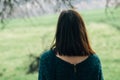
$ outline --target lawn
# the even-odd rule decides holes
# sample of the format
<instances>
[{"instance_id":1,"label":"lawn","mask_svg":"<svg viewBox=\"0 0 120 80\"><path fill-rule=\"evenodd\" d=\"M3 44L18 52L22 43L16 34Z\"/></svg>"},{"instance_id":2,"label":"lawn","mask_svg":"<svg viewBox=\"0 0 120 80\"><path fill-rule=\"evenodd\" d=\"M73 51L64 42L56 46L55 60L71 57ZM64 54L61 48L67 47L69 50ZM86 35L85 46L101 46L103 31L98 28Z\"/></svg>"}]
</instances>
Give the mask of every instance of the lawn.
<instances>
[{"instance_id":1,"label":"lawn","mask_svg":"<svg viewBox=\"0 0 120 80\"><path fill-rule=\"evenodd\" d=\"M0 30L0 80L37 80L38 74L36 71L34 74L29 74L27 75L26 73L28 69L28 66L32 60L32 59L29 58L30 53L35 55L38 56L46 49L48 49L53 39L56 27L57 22L58 14L54 14L56 15L46 15L39 17L27 19L15 19L11 20L7 23L5 28L4 30ZM114 17L112 18L109 13L109 17L106 16L104 12L104 10L98 10L79 12L82 14L83 18L85 21L92 47L100 58L102 63L103 71L104 76L105 80L119 80L120 66L120 26L119 21L120 23L120 18L119 13L120 15L120 9L118 9L118 10L114 12ZM1 27L1 23L0 25Z\"/></svg>"}]
</instances>

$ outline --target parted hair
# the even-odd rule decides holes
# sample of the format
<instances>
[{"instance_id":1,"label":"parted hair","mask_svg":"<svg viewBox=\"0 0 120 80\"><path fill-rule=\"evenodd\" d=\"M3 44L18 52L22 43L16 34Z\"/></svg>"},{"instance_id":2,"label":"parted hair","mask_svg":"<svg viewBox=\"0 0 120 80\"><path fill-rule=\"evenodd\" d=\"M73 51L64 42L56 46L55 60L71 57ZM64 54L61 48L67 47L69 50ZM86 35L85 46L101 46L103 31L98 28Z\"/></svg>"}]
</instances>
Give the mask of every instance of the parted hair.
<instances>
[{"instance_id":1,"label":"parted hair","mask_svg":"<svg viewBox=\"0 0 120 80\"><path fill-rule=\"evenodd\" d=\"M89 41L86 28L85 24L81 16L77 11L73 10L63 10L60 14L58 20L56 32L53 43L52 42L51 50L55 51L55 53L59 53L59 55L74 56L83 56L93 54L95 53L92 49L90 44Z\"/></svg>"}]
</instances>

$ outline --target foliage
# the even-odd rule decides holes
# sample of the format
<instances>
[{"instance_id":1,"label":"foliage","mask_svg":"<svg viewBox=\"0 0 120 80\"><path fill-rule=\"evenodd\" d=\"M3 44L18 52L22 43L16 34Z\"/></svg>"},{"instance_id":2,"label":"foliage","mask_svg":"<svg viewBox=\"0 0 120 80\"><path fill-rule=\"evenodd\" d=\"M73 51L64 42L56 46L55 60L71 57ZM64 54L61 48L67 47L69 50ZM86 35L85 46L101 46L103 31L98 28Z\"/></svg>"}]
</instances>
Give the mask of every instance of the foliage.
<instances>
[{"instance_id":1,"label":"foliage","mask_svg":"<svg viewBox=\"0 0 120 80\"><path fill-rule=\"evenodd\" d=\"M4 21L5 19L11 18L11 15L15 13L14 11L15 9L19 9L19 10L15 11L18 12L21 11L20 9L22 9L23 10L22 15L23 16L23 13L26 13L27 15L26 16L29 16L29 13L31 14L34 13L34 8L32 8L32 7L38 8L39 11L37 13L41 14L40 13L43 13L44 14L44 13L48 13L49 10L51 10L52 11L53 10L53 12L59 12L63 7L70 8L70 9L75 9L76 8L75 5L73 3L74 2L77 1L77 3L79 3L82 2L83 0L80 0L78 1L78 0L54 0L54 1L53 0L0 0L0 20L1 20L1 23L4 23ZM105 4L105 11L107 15L109 13L113 15L113 11L116 10L117 8L120 7L120 1L119 0L106 0L106 4ZM110 10L111 7L113 7L113 10ZM24 9L25 9L25 11L28 11L29 13L26 12L24 12ZM89 2L89 0L85 0ZM30 12L29 12L29 9L30 9ZM30 8L31 7L31 8ZM4 28L4 27L3 27Z\"/></svg>"},{"instance_id":2,"label":"foliage","mask_svg":"<svg viewBox=\"0 0 120 80\"><path fill-rule=\"evenodd\" d=\"M29 65L33 60L34 59L29 59L29 55L32 54L33 54L36 56L40 56L40 55L46 48L48 49L53 39L55 31L58 14L54 15L43 16L38 18L31 18L30 20L26 19L19 19L11 20L11 21L6 27L4 30L0 31L0 76L0 80L37 80L38 74L39 73L30 74L26 75L26 73L28 70ZM120 66L117 65L120 63L120 41L119 43L120 39L119 34L120 34L120 30L118 29L113 25L110 24L115 24L119 26L119 24L120 18L118 18L120 13L119 9L115 14L114 20L107 18L104 13L104 10L95 10L93 11L89 11L81 12L82 15L84 20L86 21L86 24L88 32L92 45L93 48L99 56L101 60L103 68L103 72L104 74L105 80L111 80L111 78L114 78L114 80L119 80ZM32 19L32 23L31 21Z\"/></svg>"}]
</instances>

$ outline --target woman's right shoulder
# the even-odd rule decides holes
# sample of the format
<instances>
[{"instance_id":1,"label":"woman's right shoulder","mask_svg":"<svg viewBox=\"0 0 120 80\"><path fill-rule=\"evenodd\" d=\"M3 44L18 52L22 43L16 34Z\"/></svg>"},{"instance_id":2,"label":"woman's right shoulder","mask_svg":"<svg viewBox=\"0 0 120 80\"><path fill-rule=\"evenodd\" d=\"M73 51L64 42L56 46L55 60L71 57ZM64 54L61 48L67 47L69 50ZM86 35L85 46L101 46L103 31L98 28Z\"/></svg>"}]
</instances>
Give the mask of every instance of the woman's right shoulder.
<instances>
[{"instance_id":1,"label":"woman's right shoulder","mask_svg":"<svg viewBox=\"0 0 120 80\"><path fill-rule=\"evenodd\" d=\"M98 55L97 54L93 54L91 59L94 61L99 62L100 62L100 59Z\"/></svg>"},{"instance_id":2,"label":"woman's right shoulder","mask_svg":"<svg viewBox=\"0 0 120 80\"><path fill-rule=\"evenodd\" d=\"M92 66L94 65L96 68L96 66L100 66L101 64L101 62L99 56L96 54L92 54L90 57L89 61Z\"/></svg>"}]
</instances>

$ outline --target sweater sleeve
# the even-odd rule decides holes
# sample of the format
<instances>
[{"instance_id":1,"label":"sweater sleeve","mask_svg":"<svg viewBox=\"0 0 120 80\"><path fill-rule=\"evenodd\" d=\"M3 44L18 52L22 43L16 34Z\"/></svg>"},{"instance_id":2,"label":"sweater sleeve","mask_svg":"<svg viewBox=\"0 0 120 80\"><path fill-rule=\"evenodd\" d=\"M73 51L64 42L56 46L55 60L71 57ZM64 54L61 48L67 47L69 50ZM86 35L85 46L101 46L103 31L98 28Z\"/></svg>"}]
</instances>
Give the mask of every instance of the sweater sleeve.
<instances>
[{"instance_id":1,"label":"sweater sleeve","mask_svg":"<svg viewBox=\"0 0 120 80\"><path fill-rule=\"evenodd\" d=\"M102 65L100 60L99 58L99 62L98 73L98 80L104 80L102 69Z\"/></svg>"},{"instance_id":2,"label":"sweater sleeve","mask_svg":"<svg viewBox=\"0 0 120 80\"><path fill-rule=\"evenodd\" d=\"M95 60L92 62L95 62L95 70L96 78L93 80L104 80L102 69L102 66L100 58L96 55L93 56L95 56Z\"/></svg>"},{"instance_id":3,"label":"sweater sleeve","mask_svg":"<svg viewBox=\"0 0 120 80\"><path fill-rule=\"evenodd\" d=\"M104 80L102 70L101 64L100 62L99 74L98 73L99 79L100 80Z\"/></svg>"},{"instance_id":4,"label":"sweater sleeve","mask_svg":"<svg viewBox=\"0 0 120 80\"><path fill-rule=\"evenodd\" d=\"M44 71L45 67L45 65L43 57L40 57L39 64L39 69L38 76L38 80L46 80L45 77L44 73L45 69Z\"/></svg>"}]
</instances>

